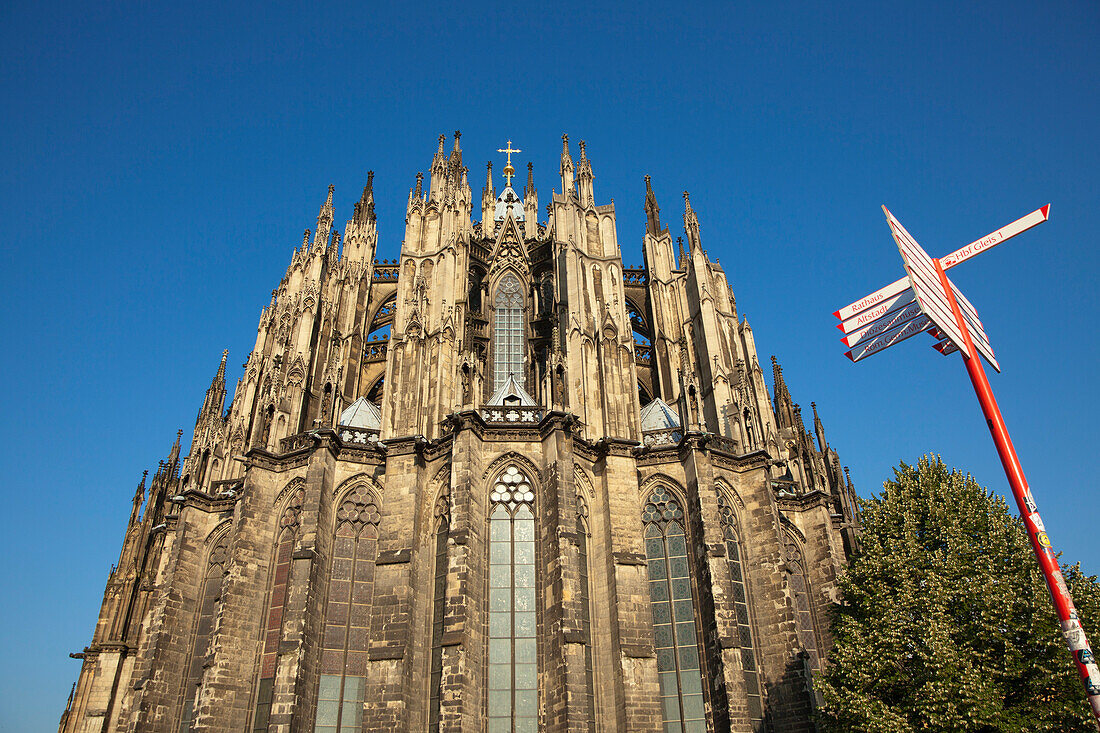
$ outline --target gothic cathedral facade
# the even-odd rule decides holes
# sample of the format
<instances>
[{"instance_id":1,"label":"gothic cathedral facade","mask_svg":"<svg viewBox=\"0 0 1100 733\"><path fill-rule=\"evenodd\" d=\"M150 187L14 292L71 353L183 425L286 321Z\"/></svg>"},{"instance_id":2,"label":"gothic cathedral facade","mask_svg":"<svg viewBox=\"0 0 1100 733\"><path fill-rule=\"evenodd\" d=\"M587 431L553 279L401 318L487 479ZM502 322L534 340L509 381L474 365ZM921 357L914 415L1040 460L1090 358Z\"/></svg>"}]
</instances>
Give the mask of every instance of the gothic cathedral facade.
<instances>
[{"instance_id":1,"label":"gothic cathedral facade","mask_svg":"<svg viewBox=\"0 0 1100 733\"><path fill-rule=\"evenodd\" d=\"M177 442L150 482L138 486L117 566L109 576L97 625L60 726L62 733L375 731L594 732L812 731L813 680L830 645L826 615L838 575L859 537L855 493L815 411L810 433L773 357L774 394L769 396L749 323L740 319L726 275L703 248L697 216L685 192L684 242L674 243L646 177L644 268L623 267L613 204L597 204L584 142L575 161L563 136L561 186L541 215L530 165L522 197L513 188L512 146L498 195L491 165L479 203L473 198L456 133L450 154L441 135L426 189L420 173L410 194L399 260L378 260L372 174L342 234L334 228L333 188L260 318L255 345L226 409L225 354L200 409L186 458Z\"/></svg>"}]
</instances>

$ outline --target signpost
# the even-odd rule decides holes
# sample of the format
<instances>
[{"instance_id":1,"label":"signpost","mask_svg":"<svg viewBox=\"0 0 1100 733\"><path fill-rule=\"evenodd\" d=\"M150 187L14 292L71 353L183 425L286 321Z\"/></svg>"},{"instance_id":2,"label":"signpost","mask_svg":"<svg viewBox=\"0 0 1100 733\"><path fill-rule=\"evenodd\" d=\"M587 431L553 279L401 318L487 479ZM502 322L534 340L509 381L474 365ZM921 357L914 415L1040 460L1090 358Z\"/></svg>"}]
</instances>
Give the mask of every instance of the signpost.
<instances>
[{"instance_id":1,"label":"signpost","mask_svg":"<svg viewBox=\"0 0 1100 733\"><path fill-rule=\"evenodd\" d=\"M938 260L929 256L884 205L883 209L907 271L907 276L835 312L846 335L842 341L852 349L845 353L854 363L925 330L938 339L934 347L945 356L960 351L971 380L1058 615L1063 636L1080 675L1094 716L1100 722L1100 671L1093 656L1030 489L978 355L1000 371L976 311L950 281L944 271L1048 219L1050 204Z\"/></svg>"}]
</instances>

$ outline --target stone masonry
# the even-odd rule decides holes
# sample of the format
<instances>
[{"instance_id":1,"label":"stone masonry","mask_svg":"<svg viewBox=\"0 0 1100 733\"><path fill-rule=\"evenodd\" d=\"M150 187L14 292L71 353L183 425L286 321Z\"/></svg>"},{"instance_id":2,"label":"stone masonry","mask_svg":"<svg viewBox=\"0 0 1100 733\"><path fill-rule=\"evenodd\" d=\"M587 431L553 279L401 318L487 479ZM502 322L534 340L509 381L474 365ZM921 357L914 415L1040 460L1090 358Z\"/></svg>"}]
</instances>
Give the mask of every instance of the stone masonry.
<instances>
[{"instance_id":1,"label":"stone masonry","mask_svg":"<svg viewBox=\"0 0 1100 733\"><path fill-rule=\"evenodd\" d=\"M826 612L836 593L835 579L859 538L854 491L814 409L811 433L774 357L769 395L749 323L740 318L725 273L703 248L697 214L684 193L683 236L674 244L646 176L644 268L623 267L614 204L597 204L584 142L575 161L563 135L559 189L541 213L530 164L521 196L512 187L511 142L499 195L490 162L480 202L473 197L456 132L449 154L442 135L426 180L417 173L398 260L379 260L372 175L342 233L334 228L333 188L260 318L256 341L227 409L224 353L197 419L186 458L179 437L151 480L138 484L118 563L108 580L97 625L59 729L62 733L300 731L633 731L812 731L813 681L830 646Z\"/></svg>"}]
</instances>

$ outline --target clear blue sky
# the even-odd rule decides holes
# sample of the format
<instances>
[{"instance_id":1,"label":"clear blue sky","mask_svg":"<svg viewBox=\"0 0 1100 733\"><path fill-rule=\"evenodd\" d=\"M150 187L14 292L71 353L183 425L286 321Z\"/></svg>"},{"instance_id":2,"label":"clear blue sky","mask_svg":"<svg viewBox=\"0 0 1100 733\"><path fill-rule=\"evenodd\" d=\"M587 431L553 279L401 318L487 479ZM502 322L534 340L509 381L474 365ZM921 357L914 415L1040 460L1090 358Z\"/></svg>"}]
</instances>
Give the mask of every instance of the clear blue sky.
<instances>
[{"instance_id":1,"label":"clear blue sky","mask_svg":"<svg viewBox=\"0 0 1100 733\"><path fill-rule=\"evenodd\" d=\"M0 669L0 731L54 730L80 663L66 657L90 641L107 572L115 561L134 486L165 455L179 427L189 433L223 347L230 349L231 386L254 340L257 319L330 184L336 184L337 222L347 221L370 168L376 171L381 257L397 256L408 189L430 162L437 134L460 129L475 191L483 185L484 163L509 138L521 149L517 169L532 160L543 203L555 187L561 133L588 141L598 203L615 198L625 260L641 263L643 174L651 174L665 220L679 231L683 189L691 190L705 246L724 266L763 357L777 353L796 401L817 402L829 436L864 496L877 490L895 464L934 451L999 492L1006 484L959 358L941 358L923 335L856 366L844 359L832 310L903 274L880 207L885 202L932 255L942 255L1052 201L1051 221L951 271L952 277L978 308L1005 371L990 377L1056 547L1097 573L1095 532L1100 519L1089 458L1097 443L1096 235L1100 198L1098 6L1094 3L870 3L814 9L807 3L634 3L622 10L589 3L465 4L312 3L309 9L225 3L7 4L0 12L0 216L8 225L2 272L5 301L0 368L8 393L0 429L6 522L0 623L9 664Z\"/></svg>"}]
</instances>

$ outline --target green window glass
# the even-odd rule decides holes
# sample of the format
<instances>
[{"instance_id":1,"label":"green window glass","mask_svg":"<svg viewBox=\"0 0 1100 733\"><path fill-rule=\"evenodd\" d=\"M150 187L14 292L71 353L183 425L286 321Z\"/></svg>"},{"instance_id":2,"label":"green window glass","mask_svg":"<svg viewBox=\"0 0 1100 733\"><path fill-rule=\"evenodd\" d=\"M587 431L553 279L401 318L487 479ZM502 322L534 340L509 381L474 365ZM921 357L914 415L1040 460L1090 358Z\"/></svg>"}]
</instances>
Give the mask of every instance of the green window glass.
<instances>
[{"instance_id":1,"label":"green window glass","mask_svg":"<svg viewBox=\"0 0 1100 733\"><path fill-rule=\"evenodd\" d=\"M684 528L684 513L677 499L663 488L658 488L651 495L643 510L644 533L663 719L665 732L705 733L704 689L699 647L687 539Z\"/></svg>"},{"instance_id":2,"label":"green window glass","mask_svg":"<svg viewBox=\"0 0 1100 733\"><path fill-rule=\"evenodd\" d=\"M489 597L488 733L534 733L537 729L537 664L536 619L534 491L526 476L515 466L509 466L494 485L490 497L492 504L489 522Z\"/></svg>"}]
</instances>

